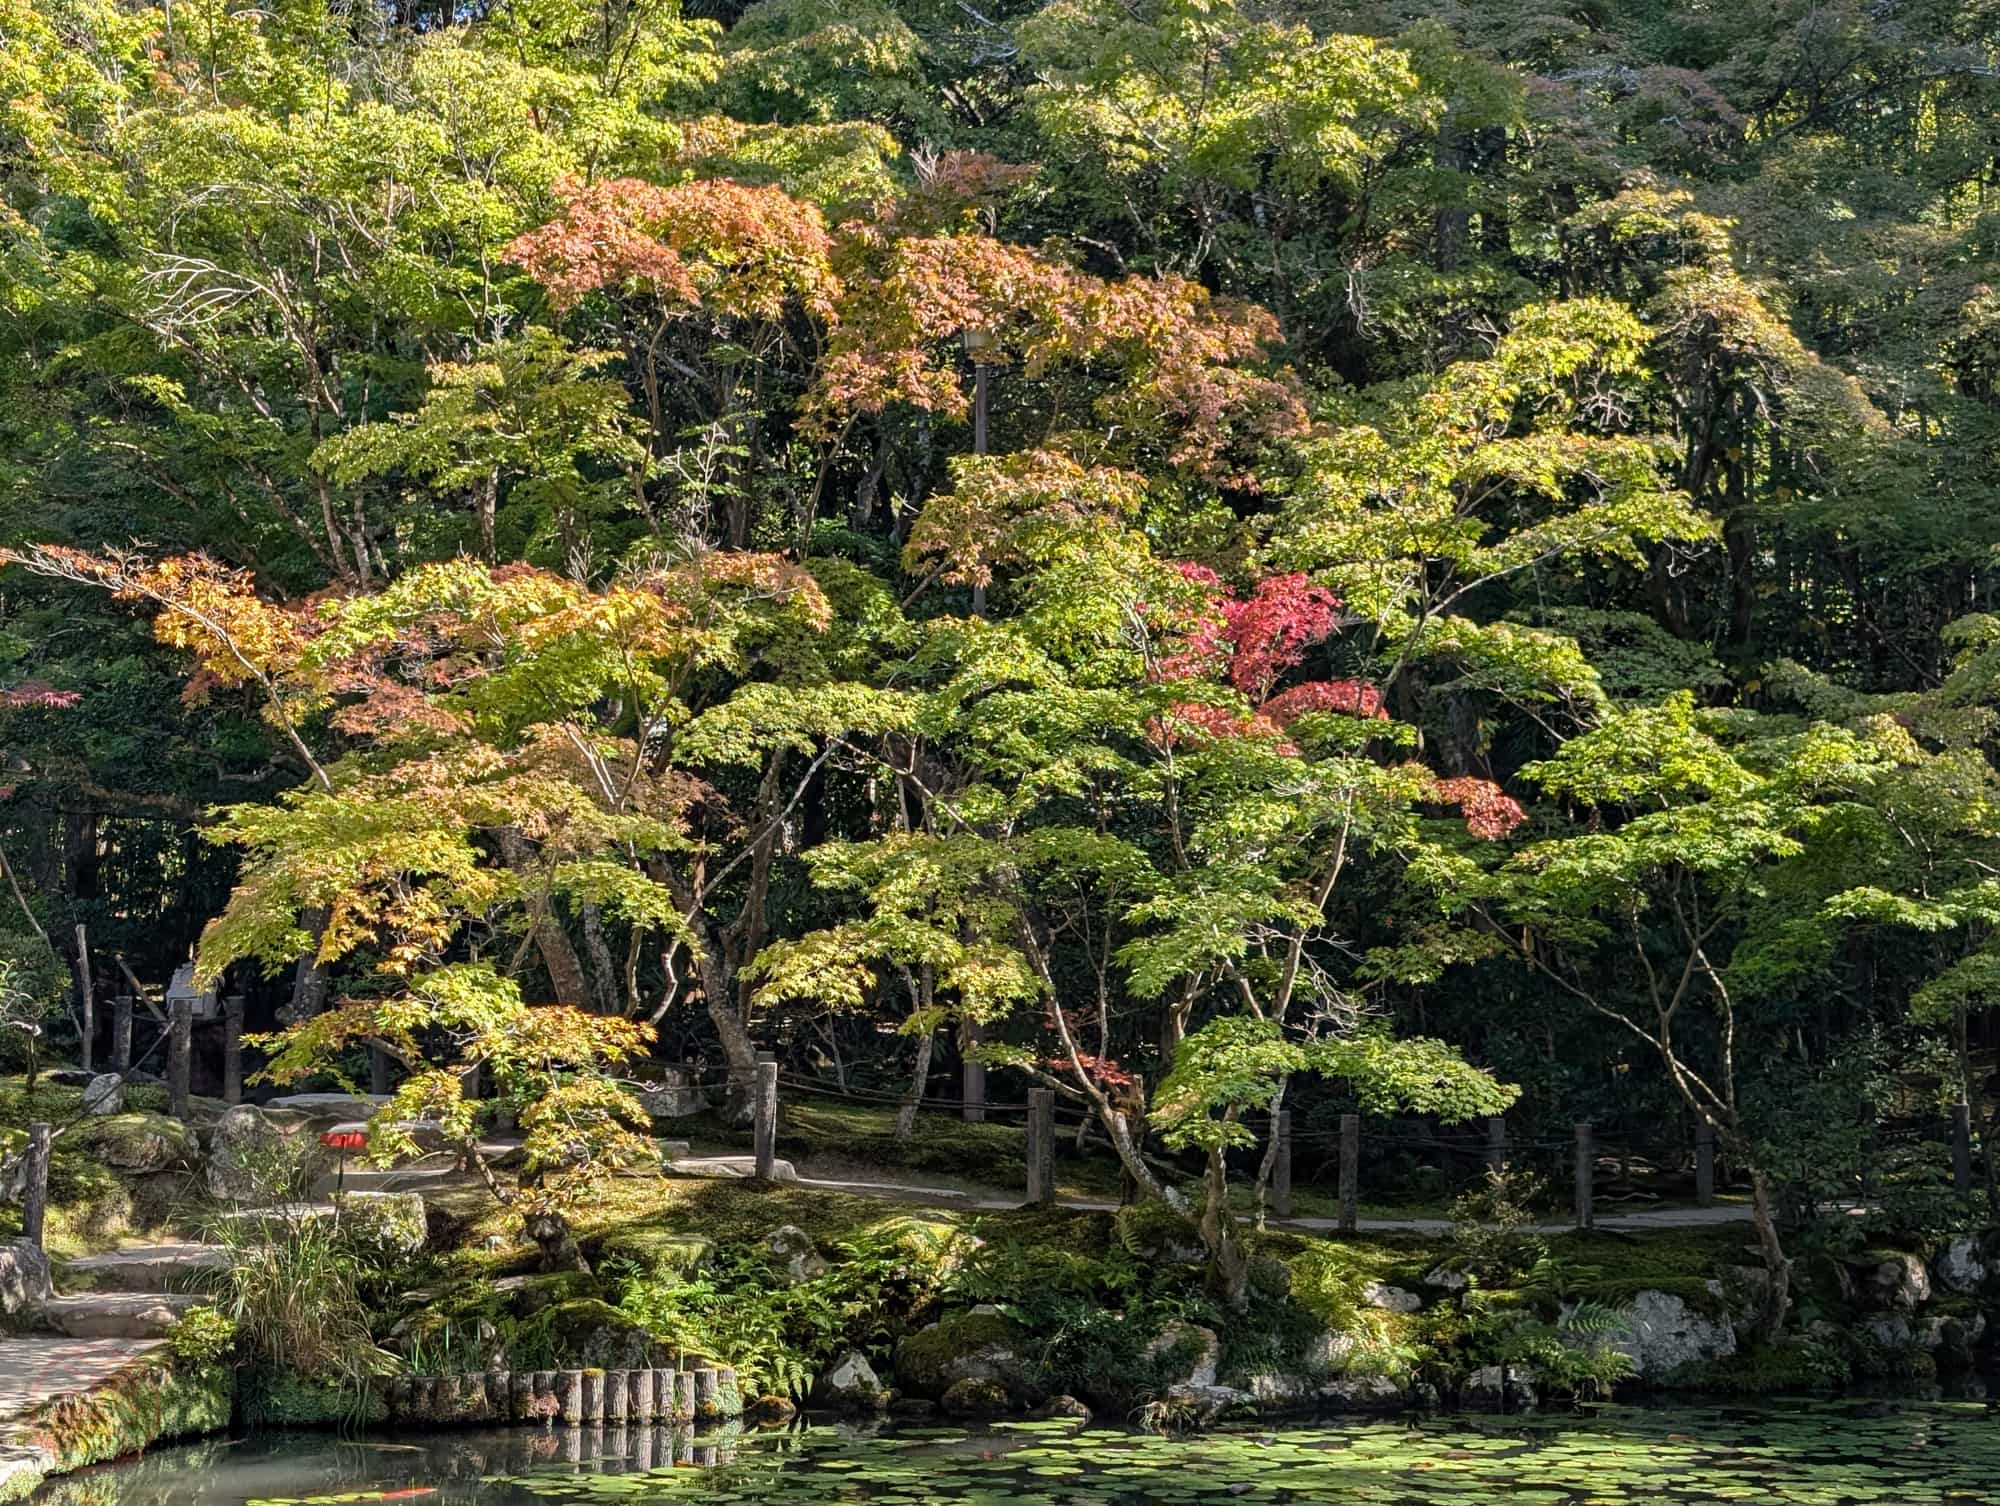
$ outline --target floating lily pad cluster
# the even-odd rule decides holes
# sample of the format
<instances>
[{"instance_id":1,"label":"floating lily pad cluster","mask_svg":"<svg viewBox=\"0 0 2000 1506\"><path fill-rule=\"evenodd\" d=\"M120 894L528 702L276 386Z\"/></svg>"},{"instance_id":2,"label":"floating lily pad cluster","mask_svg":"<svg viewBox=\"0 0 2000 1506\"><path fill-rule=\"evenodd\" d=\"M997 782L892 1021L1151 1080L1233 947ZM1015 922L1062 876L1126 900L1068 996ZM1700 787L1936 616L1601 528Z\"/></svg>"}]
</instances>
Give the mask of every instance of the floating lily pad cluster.
<instances>
[{"instance_id":1,"label":"floating lily pad cluster","mask_svg":"<svg viewBox=\"0 0 2000 1506\"><path fill-rule=\"evenodd\" d=\"M582 1462L558 1455L515 1472L495 1473L470 1436L427 1448L346 1446L331 1480L327 1460L299 1457L296 1473L319 1488L282 1498L267 1492L284 1459L268 1455L255 1464L256 1489L234 1492L213 1458L203 1460L185 1492L160 1488L170 1456L154 1455L131 1490L107 1494L101 1473L90 1506L134 1506L199 1501L204 1506L336 1506L432 1494L455 1506L527 1506L658 1501L720 1506L1214 1506L1304 1503L1374 1506L1522 1503L1537 1506L1626 1506L1736 1502L1798 1506L2000 1506L2000 1416L1984 1403L1858 1404L1762 1410L1606 1408L1589 1418L1355 1424L1171 1438L1067 1422L1011 1423L984 1430L936 1427L873 1434L829 1426L732 1438L722 1447L682 1448L645 1450L651 1469L608 1432Z\"/></svg>"}]
</instances>

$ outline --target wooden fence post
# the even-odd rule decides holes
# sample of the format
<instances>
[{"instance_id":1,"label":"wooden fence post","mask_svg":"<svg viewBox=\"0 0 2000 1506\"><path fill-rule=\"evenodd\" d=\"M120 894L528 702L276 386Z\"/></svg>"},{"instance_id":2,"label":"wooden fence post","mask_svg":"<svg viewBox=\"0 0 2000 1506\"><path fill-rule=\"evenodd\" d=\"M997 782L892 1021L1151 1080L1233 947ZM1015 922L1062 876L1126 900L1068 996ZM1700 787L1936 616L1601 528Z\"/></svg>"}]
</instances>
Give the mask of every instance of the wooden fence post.
<instances>
[{"instance_id":1,"label":"wooden fence post","mask_svg":"<svg viewBox=\"0 0 2000 1506\"><path fill-rule=\"evenodd\" d=\"M1031 1204L1047 1204L1055 1201L1053 1170L1054 1124L1054 1093L1052 1089L1038 1087L1028 1090L1028 1112L1026 1140L1027 1201Z\"/></svg>"},{"instance_id":2,"label":"wooden fence post","mask_svg":"<svg viewBox=\"0 0 2000 1506\"><path fill-rule=\"evenodd\" d=\"M242 1101L242 1032L245 1002L241 994L224 997L223 1077L222 1096L225 1103L235 1105Z\"/></svg>"},{"instance_id":3,"label":"wooden fence post","mask_svg":"<svg viewBox=\"0 0 2000 1506\"><path fill-rule=\"evenodd\" d=\"M170 1116L185 1121L189 1111L191 1065L192 999L183 996L173 999L170 1006L168 1071Z\"/></svg>"},{"instance_id":4,"label":"wooden fence post","mask_svg":"<svg viewBox=\"0 0 2000 1506\"><path fill-rule=\"evenodd\" d=\"M973 1060L968 1056L962 1063L962 1118L965 1123L984 1123L986 1115L986 1069L983 1063ZM961 1051L981 1045L982 1035L978 1021L967 1018L963 1023L960 1035Z\"/></svg>"},{"instance_id":5,"label":"wooden fence post","mask_svg":"<svg viewBox=\"0 0 2000 1506\"><path fill-rule=\"evenodd\" d=\"M1575 1213L1576 1227L1581 1230L1588 1230L1594 1227L1594 1210L1593 1206L1595 1157L1592 1128L1590 1122L1578 1122L1575 1126Z\"/></svg>"},{"instance_id":6,"label":"wooden fence post","mask_svg":"<svg viewBox=\"0 0 2000 1506\"><path fill-rule=\"evenodd\" d=\"M1341 1115L1339 1154L1339 1229L1343 1232L1354 1232L1358 1227L1358 1190L1360 1123L1359 1115L1350 1113Z\"/></svg>"},{"instance_id":7,"label":"wooden fence post","mask_svg":"<svg viewBox=\"0 0 2000 1506\"><path fill-rule=\"evenodd\" d=\"M1486 1118L1486 1141L1485 1162L1488 1172L1497 1175L1505 1172L1508 1152L1508 1140L1505 1116L1496 1115Z\"/></svg>"},{"instance_id":8,"label":"wooden fence post","mask_svg":"<svg viewBox=\"0 0 2000 1506\"><path fill-rule=\"evenodd\" d=\"M79 991L80 1019L80 1040L79 1065L83 1071L90 1072L93 1068L95 1025L94 989L90 966L86 928L82 923L75 927L77 947L77 979Z\"/></svg>"},{"instance_id":9,"label":"wooden fence post","mask_svg":"<svg viewBox=\"0 0 2000 1506\"><path fill-rule=\"evenodd\" d=\"M1696 1199L1699 1207L1713 1207L1715 1200L1715 1178L1716 1136L1714 1126L1703 1117L1696 1124L1695 1165Z\"/></svg>"},{"instance_id":10,"label":"wooden fence post","mask_svg":"<svg viewBox=\"0 0 2000 1506\"><path fill-rule=\"evenodd\" d=\"M1276 1116L1275 1133L1276 1150L1272 1178L1272 1209L1279 1218L1290 1218L1293 1212L1292 1161L1292 1114L1286 1109Z\"/></svg>"},{"instance_id":11,"label":"wooden fence post","mask_svg":"<svg viewBox=\"0 0 2000 1506\"><path fill-rule=\"evenodd\" d=\"M113 1016L111 1069L121 1075L130 1071L132 1063L132 1038L135 1001L130 995L119 995L112 1000Z\"/></svg>"},{"instance_id":12,"label":"wooden fence post","mask_svg":"<svg viewBox=\"0 0 2000 1506\"><path fill-rule=\"evenodd\" d=\"M778 1065L776 1061L759 1060L756 1065L753 1111L755 1174L759 1180L769 1181L774 1174L778 1095Z\"/></svg>"},{"instance_id":13,"label":"wooden fence post","mask_svg":"<svg viewBox=\"0 0 2000 1506\"><path fill-rule=\"evenodd\" d=\"M37 1122L30 1125L26 1153L22 1233L37 1249L43 1248L52 1130L48 1122Z\"/></svg>"},{"instance_id":14,"label":"wooden fence post","mask_svg":"<svg viewBox=\"0 0 2000 1506\"><path fill-rule=\"evenodd\" d=\"M1959 1195L1969 1195L1972 1190L1971 1109L1968 1102L1962 1101L1952 1106L1952 1150L1954 1185Z\"/></svg>"}]
</instances>

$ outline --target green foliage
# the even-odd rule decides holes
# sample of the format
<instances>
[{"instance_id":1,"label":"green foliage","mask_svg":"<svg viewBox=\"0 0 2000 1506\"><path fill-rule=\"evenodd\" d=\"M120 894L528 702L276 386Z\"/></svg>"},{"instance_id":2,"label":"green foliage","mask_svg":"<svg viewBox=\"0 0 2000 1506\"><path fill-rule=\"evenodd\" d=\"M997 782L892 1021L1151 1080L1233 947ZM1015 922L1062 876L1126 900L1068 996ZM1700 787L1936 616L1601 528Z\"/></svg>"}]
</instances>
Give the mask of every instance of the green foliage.
<instances>
[{"instance_id":1,"label":"green foliage","mask_svg":"<svg viewBox=\"0 0 2000 1506\"><path fill-rule=\"evenodd\" d=\"M233 1351L237 1340L237 1325L231 1318L214 1307L205 1305L193 1308L176 1320L168 1334L168 1343L177 1361L197 1369L218 1364Z\"/></svg>"},{"instance_id":2,"label":"green foliage","mask_svg":"<svg viewBox=\"0 0 2000 1506\"><path fill-rule=\"evenodd\" d=\"M213 1278L214 1310L229 1327L244 1360L290 1374L304 1385L326 1387L351 1397L364 1394L375 1379L390 1372L394 1360L376 1346L370 1331L372 1312L368 1288L376 1273L346 1238L338 1220L304 1210L294 1215L225 1218L212 1231L228 1253L228 1261Z\"/></svg>"}]
</instances>

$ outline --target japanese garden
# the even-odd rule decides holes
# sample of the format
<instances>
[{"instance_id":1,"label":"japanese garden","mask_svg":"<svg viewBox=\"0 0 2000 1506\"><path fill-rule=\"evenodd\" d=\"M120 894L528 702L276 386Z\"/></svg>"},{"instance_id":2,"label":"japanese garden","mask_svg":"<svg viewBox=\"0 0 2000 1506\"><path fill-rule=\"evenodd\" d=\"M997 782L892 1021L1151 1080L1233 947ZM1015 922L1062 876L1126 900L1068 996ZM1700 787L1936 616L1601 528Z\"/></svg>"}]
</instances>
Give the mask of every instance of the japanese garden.
<instances>
[{"instance_id":1,"label":"japanese garden","mask_svg":"<svg viewBox=\"0 0 2000 1506\"><path fill-rule=\"evenodd\" d=\"M435 1496L468 1506L655 1501L701 1506L1081 1506L2000 1502L2000 197L2000 12L1984 0L1326 0L0 0L0 1498L72 1506L317 1506Z\"/></svg>"}]
</instances>

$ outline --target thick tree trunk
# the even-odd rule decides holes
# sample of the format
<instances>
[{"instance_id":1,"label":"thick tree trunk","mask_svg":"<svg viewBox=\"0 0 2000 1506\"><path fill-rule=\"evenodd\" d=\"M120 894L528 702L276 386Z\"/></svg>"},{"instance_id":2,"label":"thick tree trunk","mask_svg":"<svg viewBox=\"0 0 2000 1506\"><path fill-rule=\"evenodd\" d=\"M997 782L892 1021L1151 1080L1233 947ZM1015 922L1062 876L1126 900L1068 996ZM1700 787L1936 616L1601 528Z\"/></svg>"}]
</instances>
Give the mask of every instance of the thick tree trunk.
<instances>
[{"instance_id":1,"label":"thick tree trunk","mask_svg":"<svg viewBox=\"0 0 2000 1506\"><path fill-rule=\"evenodd\" d=\"M302 927L311 939L308 950L300 958L296 966L291 999L287 1013L289 1020L296 1021L308 1019L325 1010L330 980L318 959L319 945L330 916L326 909L314 909L303 912L300 918Z\"/></svg>"},{"instance_id":2,"label":"thick tree trunk","mask_svg":"<svg viewBox=\"0 0 2000 1506\"><path fill-rule=\"evenodd\" d=\"M1248 1257L1235 1233L1234 1221L1227 1208L1227 1167L1223 1151L1219 1147L1209 1150L1204 1202L1199 1228L1211 1261L1211 1282L1218 1298L1232 1311L1241 1311L1248 1307Z\"/></svg>"}]
</instances>

